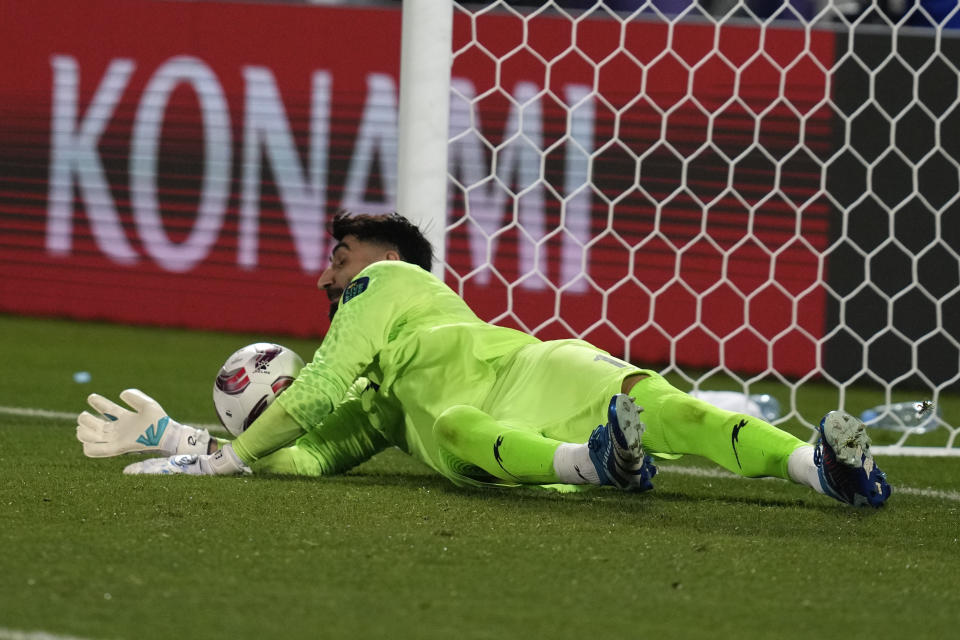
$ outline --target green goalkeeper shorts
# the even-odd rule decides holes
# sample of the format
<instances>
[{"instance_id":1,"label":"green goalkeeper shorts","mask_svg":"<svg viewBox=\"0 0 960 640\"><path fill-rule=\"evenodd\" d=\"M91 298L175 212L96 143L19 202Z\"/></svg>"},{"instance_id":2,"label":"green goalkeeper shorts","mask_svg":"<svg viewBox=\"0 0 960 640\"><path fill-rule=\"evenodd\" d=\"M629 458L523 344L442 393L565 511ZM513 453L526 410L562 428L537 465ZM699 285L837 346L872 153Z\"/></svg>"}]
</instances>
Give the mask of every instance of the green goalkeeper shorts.
<instances>
[{"instance_id":1,"label":"green goalkeeper shorts","mask_svg":"<svg viewBox=\"0 0 960 640\"><path fill-rule=\"evenodd\" d=\"M525 345L501 369L496 382L479 408L507 427L537 432L545 437L564 442L585 443L594 429L607 421L607 408L612 396L620 392L623 379L641 373L656 375L651 371L640 369L580 340L559 340Z\"/></svg>"}]
</instances>

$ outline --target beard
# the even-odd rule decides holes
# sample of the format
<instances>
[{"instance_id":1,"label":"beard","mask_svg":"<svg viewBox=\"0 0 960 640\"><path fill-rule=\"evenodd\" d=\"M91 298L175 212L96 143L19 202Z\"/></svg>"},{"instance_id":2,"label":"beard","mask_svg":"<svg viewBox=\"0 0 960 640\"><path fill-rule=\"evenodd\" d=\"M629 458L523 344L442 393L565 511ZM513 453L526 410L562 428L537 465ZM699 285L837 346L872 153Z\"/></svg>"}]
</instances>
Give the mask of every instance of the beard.
<instances>
[{"instance_id":1,"label":"beard","mask_svg":"<svg viewBox=\"0 0 960 640\"><path fill-rule=\"evenodd\" d=\"M327 289L326 293L329 303L329 308L328 317L330 321L332 321L336 313L339 306L339 300L342 294L342 290L338 289L338 290Z\"/></svg>"}]
</instances>

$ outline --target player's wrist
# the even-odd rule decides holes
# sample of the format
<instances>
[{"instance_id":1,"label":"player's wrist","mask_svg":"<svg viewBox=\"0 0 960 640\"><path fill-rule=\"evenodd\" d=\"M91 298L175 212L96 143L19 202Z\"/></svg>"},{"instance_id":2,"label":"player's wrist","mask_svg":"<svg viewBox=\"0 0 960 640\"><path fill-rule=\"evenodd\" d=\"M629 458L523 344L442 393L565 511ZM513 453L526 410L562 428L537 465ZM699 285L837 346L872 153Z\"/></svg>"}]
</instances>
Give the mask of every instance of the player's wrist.
<instances>
[{"instance_id":1,"label":"player's wrist","mask_svg":"<svg viewBox=\"0 0 960 640\"><path fill-rule=\"evenodd\" d=\"M168 433L160 444L161 452L166 455L186 454L197 455L207 455L211 437L208 431L181 424L171 419L168 423Z\"/></svg>"},{"instance_id":2,"label":"player's wrist","mask_svg":"<svg viewBox=\"0 0 960 640\"><path fill-rule=\"evenodd\" d=\"M251 468L241 460L239 456L234 451L231 443L227 443L220 447L220 449L213 454L201 456L199 460L201 470L204 475L247 475L252 474Z\"/></svg>"}]
</instances>

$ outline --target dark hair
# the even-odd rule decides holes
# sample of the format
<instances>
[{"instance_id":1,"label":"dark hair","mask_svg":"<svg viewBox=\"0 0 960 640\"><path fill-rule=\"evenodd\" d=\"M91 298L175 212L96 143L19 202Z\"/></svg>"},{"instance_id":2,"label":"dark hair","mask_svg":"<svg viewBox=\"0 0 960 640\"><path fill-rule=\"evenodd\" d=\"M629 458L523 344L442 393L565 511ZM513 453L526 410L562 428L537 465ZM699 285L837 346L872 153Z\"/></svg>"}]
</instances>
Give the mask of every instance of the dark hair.
<instances>
[{"instance_id":1,"label":"dark hair","mask_svg":"<svg viewBox=\"0 0 960 640\"><path fill-rule=\"evenodd\" d=\"M355 214L345 211L340 211L334 216L331 226L331 234L338 242L348 235L353 235L359 240L391 246L399 253L402 260L420 267L428 271L432 270L433 250L429 241L417 226L398 213L382 214Z\"/></svg>"}]
</instances>

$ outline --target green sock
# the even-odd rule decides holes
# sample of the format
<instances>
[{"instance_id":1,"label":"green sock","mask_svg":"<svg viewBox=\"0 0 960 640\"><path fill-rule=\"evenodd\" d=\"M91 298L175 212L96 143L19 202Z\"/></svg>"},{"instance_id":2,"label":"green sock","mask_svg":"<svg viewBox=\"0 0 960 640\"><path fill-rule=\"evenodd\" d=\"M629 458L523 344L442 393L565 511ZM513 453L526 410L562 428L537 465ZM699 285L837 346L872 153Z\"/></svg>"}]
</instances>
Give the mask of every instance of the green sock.
<instances>
[{"instance_id":1,"label":"green sock","mask_svg":"<svg viewBox=\"0 0 960 640\"><path fill-rule=\"evenodd\" d=\"M474 475L477 468L489 475L509 483L532 484L550 484L560 482L553 468L554 453L561 443L534 433L510 428L501 424L487 414L476 408L462 405L449 408L437 418L433 428L434 436L444 455L445 462L461 475Z\"/></svg>"},{"instance_id":2,"label":"green sock","mask_svg":"<svg viewBox=\"0 0 960 640\"><path fill-rule=\"evenodd\" d=\"M772 476L789 479L787 464L790 454L805 442L757 418L720 409L680 391L658 375L652 375L634 385L629 394L643 410L640 417L646 426L642 445L652 453L701 455L740 475L750 477Z\"/></svg>"}]
</instances>

